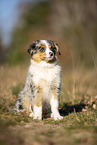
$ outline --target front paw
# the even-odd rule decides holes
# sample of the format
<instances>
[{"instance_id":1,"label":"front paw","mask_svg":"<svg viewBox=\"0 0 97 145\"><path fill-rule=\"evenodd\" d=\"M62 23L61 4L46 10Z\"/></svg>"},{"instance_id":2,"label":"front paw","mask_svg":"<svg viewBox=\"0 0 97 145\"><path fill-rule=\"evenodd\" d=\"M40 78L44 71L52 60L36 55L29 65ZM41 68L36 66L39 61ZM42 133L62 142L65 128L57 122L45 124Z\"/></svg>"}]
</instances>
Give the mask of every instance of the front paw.
<instances>
[{"instance_id":1,"label":"front paw","mask_svg":"<svg viewBox=\"0 0 97 145\"><path fill-rule=\"evenodd\" d=\"M34 115L33 111L32 113L29 114L29 117L33 117Z\"/></svg>"},{"instance_id":2,"label":"front paw","mask_svg":"<svg viewBox=\"0 0 97 145\"><path fill-rule=\"evenodd\" d=\"M35 106L34 106L33 110L34 110L33 120L34 119L42 120L42 106L39 107Z\"/></svg>"},{"instance_id":3,"label":"front paw","mask_svg":"<svg viewBox=\"0 0 97 145\"><path fill-rule=\"evenodd\" d=\"M63 115L62 117L59 113L53 114L52 112L51 117L52 118L56 121L57 120L62 120L63 119Z\"/></svg>"},{"instance_id":4,"label":"front paw","mask_svg":"<svg viewBox=\"0 0 97 145\"><path fill-rule=\"evenodd\" d=\"M40 115L34 115L33 119L42 120L42 116Z\"/></svg>"}]
</instances>

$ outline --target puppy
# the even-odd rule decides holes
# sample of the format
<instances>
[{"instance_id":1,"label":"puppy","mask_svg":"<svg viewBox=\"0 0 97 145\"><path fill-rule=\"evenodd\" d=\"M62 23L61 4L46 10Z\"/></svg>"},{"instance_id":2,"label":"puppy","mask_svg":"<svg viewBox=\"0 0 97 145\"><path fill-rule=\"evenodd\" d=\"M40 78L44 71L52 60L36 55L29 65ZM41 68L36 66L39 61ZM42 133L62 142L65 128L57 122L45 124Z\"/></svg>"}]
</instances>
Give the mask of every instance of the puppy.
<instances>
[{"instance_id":1,"label":"puppy","mask_svg":"<svg viewBox=\"0 0 97 145\"><path fill-rule=\"evenodd\" d=\"M56 53L59 55L61 54L60 51L60 49L58 45L55 41L47 40L37 40L36 42L35 40L27 51L31 56L31 63L29 68L27 77L26 81L25 86L18 96L16 104L17 112L19 112L26 111L29 115L31 117L34 119L42 120L42 112L46 113L49 109L49 112L51 112L51 116L54 120L58 120L63 119L62 115L61 117L58 110L60 94L61 86L61 68L58 64L57 62L57 58Z\"/></svg>"}]
</instances>

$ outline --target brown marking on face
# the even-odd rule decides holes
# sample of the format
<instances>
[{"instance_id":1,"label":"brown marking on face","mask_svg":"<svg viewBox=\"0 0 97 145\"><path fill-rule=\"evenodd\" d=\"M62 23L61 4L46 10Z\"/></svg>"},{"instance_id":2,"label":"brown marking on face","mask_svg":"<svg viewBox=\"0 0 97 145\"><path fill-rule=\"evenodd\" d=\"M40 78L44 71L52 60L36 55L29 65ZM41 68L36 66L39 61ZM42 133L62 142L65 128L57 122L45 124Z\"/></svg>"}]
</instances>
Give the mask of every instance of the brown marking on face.
<instances>
[{"instance_id":1,"label":"brown marking on face","mask_svg":"<svg viewBox=\"0 0 97 145\"><path fill-rule=\"evenodd\" d=\"M46 53L45 52L43 53L39 52L33 55L33 60L38 63L40 63L42 61L46 59Z\"/></svg>"},{"instance_id":2,"label":"brown marking on face","mask_svg":"<svg viewBox=\"0 0 97 145\"><path fill-rule=\"evenodd\" d=\"M49 49L53 46L49 45Z\"/></svg>"},{"instance_id":3,"label":"brown marking on face","mask_svg":"<svg viewBox=\"0 0 97 145\"><path fill-rule=\"evenodd\" d=\"M59 48L56 44L55 45L57 51L58 53Z\"/></svg>"},{"instance_id":4,"label":"brown marking on face","mask_svg":"<svg viewBox=\"0 0 97 145\"><path fill-rule=\"evenodd\" d=\"M33 50L34 49L31 49L30 54L32 54Z\"/></svg>"},{"instance_id":5,"label":"brown marking on face","mask_svg":"<svg viewBox=\"0 0 97 145\"><path fill-rule=\"evenodd\" d=\"M58 55L61 55L59 46L58 45L54 43L55 47L57 51Z\"/></svg>"},{"instance_id":6,"label":"brown marking on face","mask_svg":"<svg viewBox=\"0 0 97 145\"><path fill-rule=\"evenodd\" d=\"M46 48L46 45L42 44L44 45L40 46Z\"/></svg>"}]
</instances>

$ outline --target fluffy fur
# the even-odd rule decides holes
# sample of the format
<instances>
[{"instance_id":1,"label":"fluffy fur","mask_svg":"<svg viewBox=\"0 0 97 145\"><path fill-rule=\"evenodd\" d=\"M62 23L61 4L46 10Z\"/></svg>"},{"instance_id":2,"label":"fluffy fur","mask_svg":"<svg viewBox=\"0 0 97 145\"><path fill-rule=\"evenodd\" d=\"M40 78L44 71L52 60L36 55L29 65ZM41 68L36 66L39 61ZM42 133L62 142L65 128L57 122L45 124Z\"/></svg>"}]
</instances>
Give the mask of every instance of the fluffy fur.
<instances>
[{"instance_id":1,"label":"fluffy fur","mask_svg":"<svg viewBox=\"0 0 97 145\"><path fill-rule=\"evenodd\" d=\"M28 73L27 79L25 85L25 86L18 96L17 102L16 103L17 111L19 112L26 111L29 115L29 116L34 118L32 119L36 119L41 120L42 118L42 112L47 113L49 112L54 119L54 120L63 119L62 115L61 117L58 110L60 94L61 86L61 68L58 64L57 62L57 58L56 54L57 52L60 56L60 50L58 45L55 41L47 40L36 40L38 41L34 41L28 50L28 52L31 56L31 64L29 68Z\"/></svg>"}]
</instances>

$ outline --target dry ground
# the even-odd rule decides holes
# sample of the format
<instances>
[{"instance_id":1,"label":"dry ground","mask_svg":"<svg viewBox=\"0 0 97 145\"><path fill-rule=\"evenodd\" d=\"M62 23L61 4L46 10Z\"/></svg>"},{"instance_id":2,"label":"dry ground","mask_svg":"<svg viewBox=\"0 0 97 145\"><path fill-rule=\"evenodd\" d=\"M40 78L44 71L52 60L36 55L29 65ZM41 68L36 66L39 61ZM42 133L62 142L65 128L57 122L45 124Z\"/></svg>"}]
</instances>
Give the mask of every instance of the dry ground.
<instances>
[{"instance_id":1,"label":"dry ground","mask_svg":"<svg viewBox=\"0 0 97 145\"><path fill-rule=\"evenodd\" d=\"M97 143L97 74L96 70L88 70L82 69L82 68L67 72L66 71L62 72L62 88L60 104L59 110L62 116L63 114L64 118L64 119L60 121L55 121L49 118L48 119L44 119L41 121L34 120L30 118L25 114L21 115L22 116L17 115L17 113L12 111L13 108L15 108L15 104L17 96L17 95L22 88L25 82L26 77L28 68L28 66L21 66L11 67L4 65L6 66L0 66L0 145L9 145L13 144L28 145L68 145L66 144L71 145L75 144L82 145L96 145Z\"/></svg>"}]
</instances>

